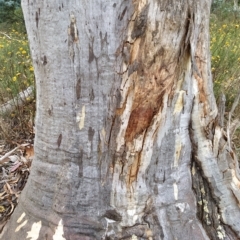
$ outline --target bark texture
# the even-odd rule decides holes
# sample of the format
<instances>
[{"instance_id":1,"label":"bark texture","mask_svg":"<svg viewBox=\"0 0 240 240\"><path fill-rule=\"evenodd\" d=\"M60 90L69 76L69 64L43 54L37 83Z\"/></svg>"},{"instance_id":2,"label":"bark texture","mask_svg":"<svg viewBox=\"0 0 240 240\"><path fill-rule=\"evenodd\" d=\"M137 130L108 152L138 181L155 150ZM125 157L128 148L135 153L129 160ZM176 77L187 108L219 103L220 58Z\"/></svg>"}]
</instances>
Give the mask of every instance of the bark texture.
<instances>
[{"instance_id":1,"label":"bark texture","mask_svg":"<svg viewBox=\"0 0 240 240\"><path fill-rule=\"evenodd\" d=\"M21 196L21 200L10 221L2 234L3 239L52 239L56 240L95 239L196 239L238 239L240 235L240 196L239 167L229 139L225 135L218 123L217 108L213 94L210 67L209 36L209 19L211 2L207 0L181 0L177 1L165 0L101 1L97 0L85 1L66 0L58 1L42 1L24 0L22 3L25 15L37 83L37 103L35 156L29 180Z\"/></svg>"}]
</instances>

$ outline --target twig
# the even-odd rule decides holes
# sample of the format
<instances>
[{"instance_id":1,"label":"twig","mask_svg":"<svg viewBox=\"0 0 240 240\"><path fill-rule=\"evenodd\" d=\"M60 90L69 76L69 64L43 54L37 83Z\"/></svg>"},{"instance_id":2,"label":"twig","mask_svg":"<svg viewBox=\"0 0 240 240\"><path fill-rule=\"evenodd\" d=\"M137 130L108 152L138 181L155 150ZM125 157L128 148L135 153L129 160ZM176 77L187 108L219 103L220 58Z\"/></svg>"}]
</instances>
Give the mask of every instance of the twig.
<instances>
[{"instance_id":1,"label":"twig","mask_svg":"<svg viewBox=\"0 0 240 240\"><path fill-rule=\"evenodd\" d=\"M5 36L9 39L21 42L22 41L14 38L11 38L10 36L5 33L0 31L0 35L1 34Z\"/></svg>"},{"instance_id":2,"label":"twig","mask_svg":"<svg viewBox=\"0 0 240 240\"><path fill-rule=\"evenodd\" d=\"M230 118L233 113L239 102L240 98L240 90L234 100L231 110L229 114L230 114Z\"/></svg>"},{"instance_id":3,"label":"twig","mask_svg":"<svg viewBox=\"0 0 240 240\"><path fill-rule=\"evenodd\" d=\"M29 145L29 143L26 144L22 144L18 146L4 155L4 156L0 158L0 164L4 163L5 162L7 161L3 161L8 157L14 152L21 147L24 147Z\"/></svg>"},{"instance_id":4,"label":"twig","mask_svg":"<svg viewBox=\"0 0 240 240\"><path fill-rule=\"evenodd\" d=\"M230 136L232 137L237 129L239 128L240 124L240 119L238 118L234 119L235 120L231 123L230 128Z\"/></svg>"},{"instance_id":5,"label":"twig","mask_svg":"<svg viewBox=\"0 0 240 240\"><path fill-rule=\"evenodd\" d=\"M230 113L229 111L229 115L227 127L227 134L229 149L231 149L230 140L231 123L231 118L233 113L239 102L240 98L240 90L234 100Z\"/></svg>"}]
</instances>

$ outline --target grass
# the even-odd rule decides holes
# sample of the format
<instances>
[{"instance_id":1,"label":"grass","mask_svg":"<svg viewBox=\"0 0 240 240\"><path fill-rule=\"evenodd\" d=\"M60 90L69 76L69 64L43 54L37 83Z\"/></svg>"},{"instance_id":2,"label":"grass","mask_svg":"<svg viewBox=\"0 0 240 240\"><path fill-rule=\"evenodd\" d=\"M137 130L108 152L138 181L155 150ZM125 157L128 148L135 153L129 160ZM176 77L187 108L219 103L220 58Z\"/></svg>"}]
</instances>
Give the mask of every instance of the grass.
<instances>
[{"instance_id":1,"label":"grass","mask_svg":"<svg viewBox=\"0 0 240 240\"><path fill-rule=\"evenodd\" d=\"M13 28L5 30L7 29L0 30L0 100L2 103L9 99L10 99L17 95L21 91L25 90L29 86L34 84L34 70L32 66L29 51L28 43L26 34L18 32Z\"/></svg>"},{"instance_id":2,"label":"grass","mask_svg":"<svg viewBox=\"0 0 240 240\"><path fill-rule=\"evenodd\" d=\"M225 21L221 22L217 20L212 21L210 28L211 28L211 43L210 45L212 57L211 56L212 64L212 70L214 85L214 91L217 98L221 92L225 92L227 99L227 106L229 109L234 100L235 96L239 90L240 78L240 46L239 42L240 34L240 22L238 18L233 21Z\"/></svg>"},{"instance_id":3,"label":"grass","mask_svg":"<svg viewBox=\"0 0 240 240\"><path fill-rule=\"evenodd\" d=\"M215 7L212 12L211 17L210 32L211 38L210 47L211 51L211 55L212 72L214 84L214 91L216 98L218 98L222 92L226 95L226 112L230 111L234 101L240 90L240 45L239 41L240 37L240 12L233 11L233 7L232 4L226 3ZM240 138L240 130L238 129L235 134L233 138L239 157L240 155L240 143L238 139ZM239 103L235 110L233 118L240 118L240 107Z\"/></svg>"},{"instance_id":4,"label":"grass","mask_svg":"<svg viewBox=\"0 0 240 240\"><path fill-rule=\"evenodd\" d=\"M239 91L240 81L240 46L239 42L240 34L240 13L233 10L233 4L227 3L214 6L211 16L210 31L211 38L210 47L212 56L211 59L213 80L214 82L214 91L217 99L221 93L225 93L227 101L226 106L229 111L231 107L236 95Z\"/></svg>"},{"instance_id":5,"label":"grass","mask_svg":"<svg viewBox=\"0 0 240 240\"><path fill-rule=\"evenodd\" d=\"M34 71L30 55L26 31L25 32L23 24L19 23L15 23L13 24L1 24L0 27L0 105L17 96L19 92L26 90L30 86L34 86ZM0 123L1 132L0 133L0 139L7 139L11 141L29 136L29 131L32 132L29 128L29 121L33 122L32 118L34 117L35 111L35 107L34 100L29 98L24 106L20 106L16 100L14 111L4 114L3 119Z\"/></svg>"}]
</instances>

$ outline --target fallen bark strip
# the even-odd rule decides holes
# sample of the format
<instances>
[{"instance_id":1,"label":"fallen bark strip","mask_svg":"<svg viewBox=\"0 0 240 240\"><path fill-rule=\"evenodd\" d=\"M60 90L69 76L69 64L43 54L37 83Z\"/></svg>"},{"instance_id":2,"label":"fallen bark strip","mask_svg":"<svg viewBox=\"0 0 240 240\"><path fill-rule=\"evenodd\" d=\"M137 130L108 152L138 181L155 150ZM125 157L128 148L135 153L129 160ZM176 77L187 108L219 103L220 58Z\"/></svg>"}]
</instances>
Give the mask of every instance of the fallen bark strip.
<instances>
[{"instance_id":1,"label":"fallen bark strip","mask_svg":"<svg viewBox=\"0 0 240 240\"><path fill-rule=\"evenodd\" d=\"M8 101L0 106L0 115L3 115L7 113L8 112L13 111L18 105L18 107L23 105L29 98L32 99L34 98L34 86L29 86L27 89L21 92L14 98Z\"/></svg>"}]
</instances>

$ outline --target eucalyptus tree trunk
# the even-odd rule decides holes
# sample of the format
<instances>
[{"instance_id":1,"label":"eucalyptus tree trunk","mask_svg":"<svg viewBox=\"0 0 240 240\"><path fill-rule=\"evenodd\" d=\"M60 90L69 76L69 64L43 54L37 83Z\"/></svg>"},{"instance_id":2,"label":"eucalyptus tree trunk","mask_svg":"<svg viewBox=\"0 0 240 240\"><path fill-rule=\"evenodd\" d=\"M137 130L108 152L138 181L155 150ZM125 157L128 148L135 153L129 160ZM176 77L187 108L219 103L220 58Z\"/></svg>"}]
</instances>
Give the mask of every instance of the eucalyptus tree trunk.
<instances>
[{"instance_id":1,"label":"eucalyptus tree trunk","mask_svg":"<svg viewBox=\"0 0 240 240\"><path fill-rule=\"evenodd\" d=\"M237 11L239 10L238 1L239 0L234 0L234 4L233 8L236 12Z\"/></svg>"},{"instance_id":2,"label":"eucalyptus tree trunk","mask_svg":"<svg viewBox=\"0 0 240 240\"><path fill-rule=\"evenodd\" d=\"M72 0L50 1L23 0L22 4L25 17L37 82L37 103L35 155L29 180L21 196L19 204L2 234L3 239L51 239L55 240L96 239L174 239L182 240L223 239L239 239L240 235L240 186L238 164L229 139L218 122L218 112L213 93L210 66L209 35L209 20L211 0L189 0L167 1L163 0L103 1L96 0L76 1Z\"/></svg>"}]
</instances>

